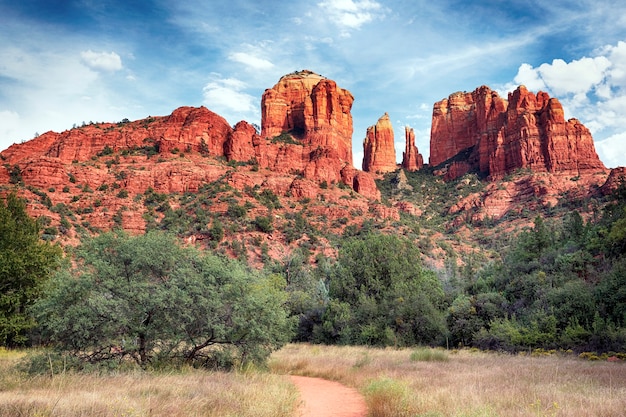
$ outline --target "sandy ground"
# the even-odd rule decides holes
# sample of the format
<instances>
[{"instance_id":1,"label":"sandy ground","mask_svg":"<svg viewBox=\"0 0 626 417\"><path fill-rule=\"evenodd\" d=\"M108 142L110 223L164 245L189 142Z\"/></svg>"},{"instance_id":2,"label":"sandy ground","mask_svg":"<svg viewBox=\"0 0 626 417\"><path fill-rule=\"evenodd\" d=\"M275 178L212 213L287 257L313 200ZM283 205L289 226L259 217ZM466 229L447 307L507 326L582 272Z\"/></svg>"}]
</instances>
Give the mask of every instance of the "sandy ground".
<instances>
[{"instance_id":1,"label":"sandy ground","mask_svg":"<svg viewBox=\"0 0 626 417\"><path fill-rule=\"evenodd\" d=\"M299 410L298 417L366 417L367 413L366 405L362 396L354 389L345 386L339 383L318 378L314 378L298 376L290 376L291 380L300 391L302 403Z\"/></svg>"}]
</instances>

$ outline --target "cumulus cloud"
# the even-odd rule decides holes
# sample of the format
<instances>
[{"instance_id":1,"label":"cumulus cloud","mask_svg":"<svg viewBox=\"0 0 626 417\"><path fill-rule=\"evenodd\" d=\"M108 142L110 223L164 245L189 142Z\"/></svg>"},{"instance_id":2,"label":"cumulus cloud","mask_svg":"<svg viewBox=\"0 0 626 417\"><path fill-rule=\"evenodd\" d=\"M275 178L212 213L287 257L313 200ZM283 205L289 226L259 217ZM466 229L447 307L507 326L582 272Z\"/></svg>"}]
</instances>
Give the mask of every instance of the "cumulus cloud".
<instances>
[{"instance_id":1,"label":"cumulus cloud","mask_svg":"<svg viewBox=\"0 0 626 417\"><path fill-rule=\"evenodd\" d=\"M242 52L231 53L228 57L231 61L239 62L254 70L266 70L270 69L275 66L271 62L267 60L248 53Z\"/></svg>"},{"instance_id":2,"label":"cumulus cloud","mask_svg":"<svg viewBox=\"0 0 626 417\"><path fill-rule=\"evenodd\" d=\"M85 65L94 70L99 71L114 72L122 69L122 61L120 56L114 52L95 52L91 50L81 52L81 60Z\"/></svg>"},{"instance_id":3,"label":"cumulus cloud","mask_svg":"<svg viewBox=\"0 0 626 417\"><path fill-rule=\"evenodd\" d=\"M556 95L563 95L570 94L585 93L597 86L606 78L608 68L612 65L608 58L604 56L599 56L594 58L583 57L579 60L575 60L568 63L561 59L556 59L550 64L545 63L541 65L536 69L527 64L523 64L518 71L515 81L519 84L523 84L530 88L530 85L539 86L543 83L548 88Z\"/></svg>"},{"instance_id":4,"label":"cumulus cloud","mask_svg":"<svg viewBox=\"0 0 626 417\"><path fill-rule=\"evenodd\" d=\"M223 78L218 74L212 74L212 80L204 86L203 91L204 103L208 108L217 113L231 122L235 122L242 120L258 119L259 110L256 104L258 99L252 95L245 92L247 85L240 80L233 78Z\"/></svg>"},{"instance_id":5,"label":"cumulus cloud","mask_svg":"<svg viewBox=\"0 0 626 417\"><path fill-rule=\"evenodd\" d=\"M328 18L338 25L348 29L357 29L364 24L374 20L376 13L382 10L381 4L375 1L369 0L328 0L318 3L318 7L322 9L327 14Z\"/></svg>"},{"instance_id":6,"label":"cumulus cloud","mask_svg":"<svg viewBox=\"0 0 626 417\"><path fill-rule=\"evenodd\" d=\"M604 140L595 142L597 154L607 167L626 166L626 161L623 159L626 154L626 132L622 132L611 136Z\"/></svg>"},{"instance_id":7,"label":"cumulus cloud","mask_svg":"<svg viewBox=\"0 0 626 417\"><path fill-rule=\"evenodd\" d=\"M544 90L560 100L564 107L566 118L575 117L582 121L591 131L595 138L598 152L604 163L608 166L626 165L626 132L626 105L626 42L619 41L616 45L607 45L595 51L592 57L585 57L567 62L558 58L549 63L544 63L535 68L528 64L522 64L519 68L513 84L506 85L508 90L517 85L523 84L532 91Z\"/></svg>"}]
</instances>

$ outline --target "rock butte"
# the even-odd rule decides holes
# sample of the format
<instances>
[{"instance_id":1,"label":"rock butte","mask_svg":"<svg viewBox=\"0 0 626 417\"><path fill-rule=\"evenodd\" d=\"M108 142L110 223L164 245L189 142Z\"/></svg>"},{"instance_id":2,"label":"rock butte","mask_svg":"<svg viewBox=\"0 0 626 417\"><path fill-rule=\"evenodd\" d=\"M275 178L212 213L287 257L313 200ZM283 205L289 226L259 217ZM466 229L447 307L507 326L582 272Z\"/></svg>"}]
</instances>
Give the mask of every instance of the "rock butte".
<instances>
[{"instance_id":1,"label":"rock butte","mask_svg":"<svg viewBox=\"0 0 626 417\"><path fill-rule=\"evenodd\" d=\"M604 171L605 167L598 158L590 131L576 119L565 120L562 106L558 100L550 97L544 92L533 94L522 85L508 95L508 100L503 99L488 87L482 86L470 93L455 93L434 105L430 144L430 166L442 166L447 179L457 178L472 170L495 179L521 168L529 168L534 172L569 173L580 175L586 172Z\"/></svg>"},{"instance_id":2,"label":"rock butte","mask_svg":"<svg viewBox=\"0 0 626 417\"><path fill-rule=\"evenodd\" d=\"M404 170L411 172L419 170L423 168L423 156L419 153L417 148L415 145L415 134L413 129L407 126L405 128L405 139L406 141L405 150L403 153L403 159L401 165Z\"/></svg>"}]
</instances>

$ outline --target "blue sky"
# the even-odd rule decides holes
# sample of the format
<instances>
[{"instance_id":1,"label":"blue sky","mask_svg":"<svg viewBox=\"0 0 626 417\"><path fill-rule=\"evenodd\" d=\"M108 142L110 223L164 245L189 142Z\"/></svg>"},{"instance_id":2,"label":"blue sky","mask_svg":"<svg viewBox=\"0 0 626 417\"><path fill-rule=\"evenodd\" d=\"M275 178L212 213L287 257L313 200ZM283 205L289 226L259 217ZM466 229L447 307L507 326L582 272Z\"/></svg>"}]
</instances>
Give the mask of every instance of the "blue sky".
<instances>
[{"instance_id":1,"label":"blue sky","mask_svg":"<svg viewBox=\"0 0 626 417\"><path fill-rule=\"evenodd\" d=\"M241 119L260 124L260 102L263 91L273 86L283 74L309 68L337 82L355 96L353 108L355 165L360 168L365 130L387 111L394 124L398 160L404 149L404 125L414 127L418 150L428 158L430 125L433 104L457 91L471 91L484 84L504 95L522 83L532 91L544 90L561 101L568 117L576 117L592 130L600 157L608 167L626 166L626 4L621 0L494 0L478 1L456 0L277 0L179 1L87 0L0 0L0 150L49 130L62 131L85 122L117 121L169 114L180 105L205 106L226 118L232 126Z\"/></svg>"}]
</instances>

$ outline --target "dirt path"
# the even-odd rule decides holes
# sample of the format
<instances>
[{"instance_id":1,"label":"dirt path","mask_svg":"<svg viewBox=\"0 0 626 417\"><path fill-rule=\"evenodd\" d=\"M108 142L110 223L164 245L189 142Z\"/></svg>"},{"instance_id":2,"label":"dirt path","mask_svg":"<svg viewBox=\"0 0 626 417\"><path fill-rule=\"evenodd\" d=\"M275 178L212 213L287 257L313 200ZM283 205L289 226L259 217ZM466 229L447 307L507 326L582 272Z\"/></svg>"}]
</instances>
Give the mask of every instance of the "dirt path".
<instances>
[{"instance_id":1,"label":"dirt path","mask_svg":"<svg viewBox=\"0 0 626 417\"><path fill-rule=\"evenodd\" d=\"M366 405L362 396L354 389L345 386L339 383L318 378L314 378L298 376L290 376L291 380L300 391L302 403L299 409L298 417L366 417L367 413Z\"/></svg>"}]
</instances>

